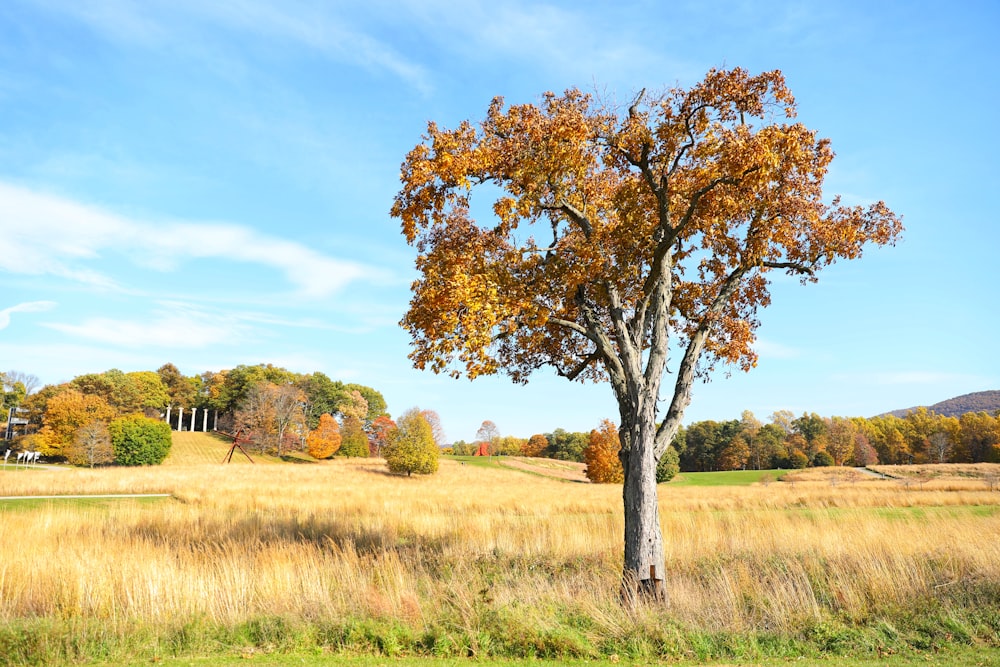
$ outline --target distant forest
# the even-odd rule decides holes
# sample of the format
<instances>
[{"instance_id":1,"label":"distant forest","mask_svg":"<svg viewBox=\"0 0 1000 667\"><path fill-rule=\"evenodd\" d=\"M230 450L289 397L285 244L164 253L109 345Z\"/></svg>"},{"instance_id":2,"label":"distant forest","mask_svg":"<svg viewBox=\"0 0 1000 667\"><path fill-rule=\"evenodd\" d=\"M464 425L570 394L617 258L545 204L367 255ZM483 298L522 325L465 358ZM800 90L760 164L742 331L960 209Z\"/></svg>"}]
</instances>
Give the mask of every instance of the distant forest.
<instances>
[{"instance_id":1,"label":"distant forest","mask_svg":"<svg viewBox=\"0 0 1000 667\"><path fill-rule=\"evenodd\" d=\"M921 407L925 407L929 411L947 417L958 417L965 413L982 412L993 414L1000 410L1000 390L987 390L963 395L945 400L929 406L921 406L893 411L885 414L902 418Z\"/></svg>"}]
</instances>

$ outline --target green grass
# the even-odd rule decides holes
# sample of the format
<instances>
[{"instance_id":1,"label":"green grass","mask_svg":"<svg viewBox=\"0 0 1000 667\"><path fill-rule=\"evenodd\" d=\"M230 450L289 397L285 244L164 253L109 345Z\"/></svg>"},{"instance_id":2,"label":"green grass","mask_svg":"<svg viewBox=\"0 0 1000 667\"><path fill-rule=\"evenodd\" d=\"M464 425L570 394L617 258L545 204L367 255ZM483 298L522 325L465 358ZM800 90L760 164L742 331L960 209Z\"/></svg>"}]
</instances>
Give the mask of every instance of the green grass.
<instances>
[{"instance_id":1,"label":"green grass","mask_svg":"<svg viewBox=\"0 0 1000 667\"><path fill-rule=\"evenodd\" d=\"M457 461L467 465L472 465L477 467L498 469L515 472L515 470L511 468L503 466L499 463L499 457L487 456L466 456L442 455L441 458Z\"/></svg>"},{"instance_id":2,"label":"green grass","mask_svg":"<svg viewBox=\"0 0 1000 667\"><path fill-rule=\"evenodd\" d=\"M686 472L678 474L669 484L676 486L745 486L760 482L767 475L773 481L784 471L776 470L741 470L739 471L711 472Z\"/></svg>"},{"instance_id":3,"label":"green grass","mask_svg":"<svg viewBox=\"0 0 1000 667\"><path fill-rule=\"evenodd\" d=\"M169 496L113 498L99 497L76 497L68 496L64 498L36 498L28 497L0 500L0 513L5 512L30 511L43 507L59 504L60 507L72 507L84 509L105 508L121 505L123 503L132 503L142 505L152 505L173 500Z\"/></svg>"}]
</instances>

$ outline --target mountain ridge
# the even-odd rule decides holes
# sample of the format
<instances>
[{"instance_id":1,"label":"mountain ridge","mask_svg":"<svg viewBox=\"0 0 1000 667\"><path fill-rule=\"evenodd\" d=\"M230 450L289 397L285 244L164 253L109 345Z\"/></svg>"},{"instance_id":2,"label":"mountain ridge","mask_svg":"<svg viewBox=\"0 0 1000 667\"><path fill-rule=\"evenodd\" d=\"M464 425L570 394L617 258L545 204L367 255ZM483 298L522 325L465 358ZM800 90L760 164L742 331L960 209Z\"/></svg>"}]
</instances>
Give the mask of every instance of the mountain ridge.
<instances>
[{"instance_id":1,"label":"mountain ridge","mask_svg":"<svg viewBox=\"0 0 1000 667\"><path fill-rule=\"evenodd\" d=\"M1000 390L987 390L953 397L928 406L919 406L887 412L879 416L890 415L898 417L905 417L908 413L913 412L923 407L932 412L949 417L957 417L970 412L982 412L995 413L1000 411Z\"/></svg>"}]
</instances>

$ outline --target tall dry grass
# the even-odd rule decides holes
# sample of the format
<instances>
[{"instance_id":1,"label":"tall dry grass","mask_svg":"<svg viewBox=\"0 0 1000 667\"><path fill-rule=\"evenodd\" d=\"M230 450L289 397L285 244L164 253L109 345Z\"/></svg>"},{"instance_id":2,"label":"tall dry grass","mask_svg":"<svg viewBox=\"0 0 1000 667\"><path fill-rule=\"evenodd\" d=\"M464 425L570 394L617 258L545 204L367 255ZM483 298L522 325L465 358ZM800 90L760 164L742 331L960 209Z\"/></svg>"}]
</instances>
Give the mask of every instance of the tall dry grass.
<instances>
[{"instance_id":1,"label":"tall dry grass","mask_svg":"<svg viewBox=\"0 0 1000 667\"><path fill-rule=\"evenodd\" d=\"M626 610L618 602L622 531L620 487L569 483L443 461L439 475L423 478L390 477L376 461L336 461L318 465L203 466L0 474L0 495L79 493L171 493L173 499L153 504L126 502L94 507L62 501L20 511L12 504L0 514L0 624L31 619L94 621L116 636L142 628L179 628L194 621L227 628L265 617L279 617L299 626L343 624L352 619L390 623L415 637L430 632L457 651L489 653L505 642L530 642L571 629L580 643L593 647L628 638L635 628L667 624L709 632L764 632L790 635L829 619L862 625L898 611L932 605L960 610L979 604L1000 606L1000 494L981 489L943 490L904 488L892 481L832 485L822 482L727 488L661 487L661 518L667 544L668 609Z\"/></svg>"}]
</instances>

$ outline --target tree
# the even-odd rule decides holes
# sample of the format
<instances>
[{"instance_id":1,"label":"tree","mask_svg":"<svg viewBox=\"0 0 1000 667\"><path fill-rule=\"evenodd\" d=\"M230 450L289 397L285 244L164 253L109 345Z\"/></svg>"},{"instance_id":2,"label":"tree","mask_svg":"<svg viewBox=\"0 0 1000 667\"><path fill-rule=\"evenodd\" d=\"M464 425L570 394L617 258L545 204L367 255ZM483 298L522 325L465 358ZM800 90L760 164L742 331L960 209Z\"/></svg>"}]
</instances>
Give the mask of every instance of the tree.
<instances>
[{"instance_id":1,"label":"tree","mask_svg":"<svg viewBox=\"0 0 1000 667\"><path fill-rule=\"evenodd\" d=\"M446 444L446 435L441 422L440 417L436 411L427 409L420 412L430 425L432 429L432 434L436 445L440 448Z\"/></svg>"},{"instance_id":2,"label":"tree","mask_svg":"<svg viewBox=\"0 0 1000 667\"><path fill-rule=\"evenodd\" d=\"M301 438L305 429L305 416L303 408L306 397L300 388L288 383L277 385L267 381L262 381L247 388L236 416L237 423L250 431L257 449L262 452L271 451L282 457L292 446L301 449Z\"/></svg>"},{"instance_id":3,"label":"tree","mask_svg":"<svg viewBox=\"0 0 1000 667\"><path fill-rule=\"evenodd\" d=\"M681 423L695 379L722 363L750 370L757 359L752 347L758 309L768 305L770 272L783 271L813 282L818 271L836 260L859 258L865 245L893 243L902 229L898 218L881 202L866 208L823 203L822 183L833 155L829 141L793 121L796 104L779 70L752 76L742 69L712 70L693 88L637 95L626 110L571 89L561 96L546 92L541 103L508 107L496 97L478 128L466 121L451 131L429 122L426 138L407 155L401 170L402 188L391 207L407 239L418 251L412 301L401 323L412 336L411 359L418 368L472 377L504 371L518 383L546 364L570 380L607 380L619 405L625 527L623 591L627 600L639 594L663 598L663 543L658 515L655 469ZM497 195L492 208L495 219L481 226L471 216L471 194L480 186ZM679 350L664 413L657 412L671 350Z\"/></svg>"},{"instance_id":4,"label":"tree","mask_svg":"<svg viewBox=\"0 0 1000 667\"><path fill-rule=\"evenodd\" d=\"M545 436L549 444L546 455L554 459L579 462L583 462L583 452L589 441L589 434L578 432L568 432L558 427L554 432Z\"/></svg>"},{"instance_id":5,"label":"tree","mask_svg":"<svg viewBox=\"0 0 1000 667\"><path fill-rule=\"evenodd\" d=\"M485 443L489 455L497 454L494 445L495 441L500 437L500 433L499 429L495 423L489 420L484 420L481 425L476 434L476 441L480 443Z\"/></svg>"},{"instance_id":6,"label":"tree","mask_svg":"<svg viewBox=\"0 0 1000 667\"><path fill-rule=\"evenodd\" d=\"M320 372L316 372L312 374L299 377L295 384L303 391L306 397L304 410L307 425L310 429L314 429L318 426L322 414L328 414L333 415L337 413L339 405L346 395L347 391L342 382L332 380L326 375Z\"/></svg>"},{"instance_id":7,"label":"tree","mask_svg":"<svg viewBox=\"0 0 1000 667\"><path fill-rule=\"evenodd\" d=\"M523 446L527 443L524 439L510 435L497 437L492 443L491 447L494 455L501 456L517 456L522 454Z\"/></svg>"},{"instance_id":8,"label":"tree","mask_svg":"<svg viewBox=\"0 0 1000 667\"><path fill-rule=\"evenodd\" d=\"M588 444L584 452L584 461L587 465L585 472L588 479L595 483L623 483L624 477L621 460L618 455L621 447L616 424L606 419L601 422L600 428L591 431Z\"/></svg>"},{"instance_id":9,"label":"tree","mask_svg":"<svg viewBox=\"0 0 1000 667\"><path fill-rule=\"evenodd\" d=\"M679 455L676 447L670 446L657 464L656 475L657 484L667 482L674 478L679 472Z\"/></svg>"},{"instance_id":10,"label":"tree","mask_svg":"<svg viewBox=\"0 0 1000 667\"><path fill-rule=\"evenodd\" d=\"M6 373L0 373L0 407L3 411L2 418L5 422L10 409L18 407L30 393L24 381L20 379L14 370Z\"/></svg>"},{"instance_id":11,"label":"tree","mask_svg":"<svg viewBox=\"0 0 1000 667\"><path fill-rule=\"evenodd\" d=\"M434 442L431 427L418 408L412 408L399 418L396 429L390 432L384 452L389 470L395 473L406 473L408 477L413 474L430 474L437 471L439 450Z\"/></svg>"},{"instance_id":12,"label":"tree","mask_svg":"<svg viewBox=\"0 0 1000 667\"><path fill-rule=\"evenodd\" d=\"M387 405L383 395L378 391L370 387L364 385L349 383L344 386L346 391L350 394L356 391L365 400L367 407L367 413L361 416L362 420L365 424L369 424L375 419L380 416L387 415L386 409Z\"/></svg>"},{"instance_id":13,"label":"tree","mask_svg":"<svg viewBox=\"0 0 1000 667\"><path fill-rule=\"evenodd\" d=\"M833 459L833 465L839 466L844 465L853 457L856 446L856 441L858 434L858 429L854 422L849 419L834 417L827 422L827 437L826 450Z\"/></svg>"},{"instance_id":14,"label":"tree","mask_svg":"<svg viewBox=\"0 0 1000 667\"><path fill-rule=\"evenodd\" d=\"M171 431L169 426L164 422L139 415L131 415L114 419L108 427L116 463L127 466L152 465L159 465L169 453L171 445Z\"/></svg>"},{"instance_id":15,"label":"tree","mask_svg":"<svg viewBox=\"0 0 1000 667\"><path fill-rule=\"evenodd\" d=\"M327 459L337 452L341 445L341 437L339 425L335 419L328 413L324 413L319 418L318 426L307 434L306 443L309 455L317 459Z\"/></svg>"},{"instance_id":16,"label":"tree","mask_svg":"<svg viewBox=\"0 0 1000 667\"><path fill-rule=\"evenodd\" d=\"M23 386L24 390L26 396L34 393L40 388L41 383L38 377L32 374L16 370L10 370L4 373L0 373L2 375L5 391L19 383Z\"/></svg>"},{"instance_id":17,"label":"tree","mask_svg":"<svg viewBox=\"0 0 1000 667\"><path fill-rule=\"evenodd\" d=\"M360 418L352 414L345 417L341 426L341 446L337 454L346 457L369 457L369 452L368 439L363 429L363 425Z\"/></svg>"},{"instance_id":18,"label":"tree","mask_svg":"<svg viewBox=\"0 0 1000 667\"><path fill-rule=\"evenodd\" d=\"M727 442L720 452L716 462L717 469L723 471L744 469L750 457L751 453L749 445L745 434L741 432Z\"/></svg>"},{"instance_id":19,"label":"tree","mask_svg":"<svg viewBox=\"0 0 1000 667\"><path fill-rule=\"evenodd\" d=\"M983 411L976 413L964 413L959 419L961 430L961 440L964 450L972 462L995 462L997 452L997 446L1000 442L1000 420Z\"/></svg>"},{"instance_id":20,"label":"tree","mask_svg":"<svg viewBox=\"0 0 1000 667\"><path fill-rule=\"evenodd\" d=\"M544 435L540 434L536 434L531 436L526 444L522 449L522 455L528 457L540 457L549 445L548 441Z\"/></svg>"},{"instance_id":21,"label":"tree","mask_svg":"<svg viewBox=\"0 0 1000 667\"><path fill-rule=\"evenodd\" d=\"M370 456L378 457L382 457L382 451L387 441L388 435L396 426L395 422L387 415L382 415L374 419L368 430L369 450ZM434 439L437 443L437 438Z\"/></svg>"},{"instance_id":22,"label":"tree","mask_svg":"<svg viewBox=\"0 0 1000 667\"><path fill-rule=\"evenodd\" d=\"M96 465L108 464L114 461L114 452L107 424L101 421L94 421L78 428L74 435L72 443L66 450L66 457L70 464L81 466L85 465L92 468Z\"/></svg>"},{"instance_id":23,"label":"tree","mask_svg":"<svg viewBox=\"0 0 1000 667\"><path fill-rule=\"evenodd\" d=\"M72 445L75 434L79 428L96 421L107 422L115 416L115 411L102 396L85 394L77 389L66 386L46 400L42 425L37 440L39 451L46 456L66 456L66 450Z\"/></svg>"},{"instance_id":24,"label":"tree","mask_svg":"<svg viewBox=\"0 0 1000 667\"><path fill-rule=\"evenodd\" d=\"M166 390L168 398L168 405L183 408L188 408L194 406L197 390L196 384L193 379L184 376L174 364L168 363L160 367L157 371L161 381Z\"/></svg>"}]
</instances>

